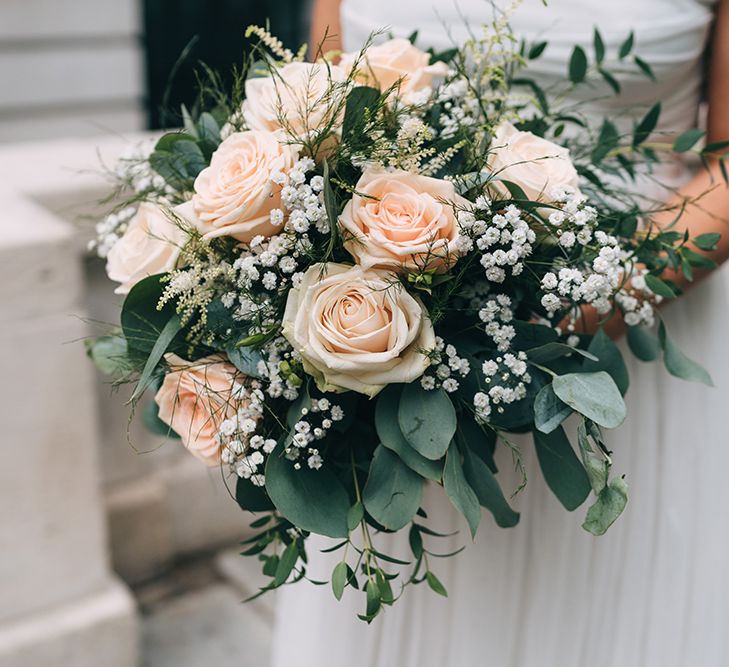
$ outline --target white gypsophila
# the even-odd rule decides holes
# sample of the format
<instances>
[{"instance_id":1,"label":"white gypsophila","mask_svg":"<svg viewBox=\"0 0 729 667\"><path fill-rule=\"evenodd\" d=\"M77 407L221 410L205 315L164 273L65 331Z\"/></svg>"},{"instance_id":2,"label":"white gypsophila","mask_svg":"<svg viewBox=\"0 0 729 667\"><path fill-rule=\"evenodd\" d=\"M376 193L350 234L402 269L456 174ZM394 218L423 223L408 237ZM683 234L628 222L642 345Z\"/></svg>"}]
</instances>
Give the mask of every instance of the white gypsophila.
<instances>
[{"instance_id":1,"label":"white gypsophila","mask_svg":"<svg viewBox=\"0 0 729 667\"><path fill-rule=\"evenodd\" d=\"M470 373L470 364L467 358L459 357L455 346L446 343L442 337L436 336L434 348L426 353L430 360L430 365L420 380L421 385L426 391L442 388L449 393L456 392L460 385L455 376L464 377Z\"/></svg>"},{"instance_id":2,"label":"white gypsophila","mask_svg":"<svg viewBox=\"0 0 729 667\"><path fill-rule=\"evenodd\" d=\"M509 349L510 344L516 333L514 327L510 324L514 318L511 299L507 295L499 294L489 297L484 303L478 314L481 321L485 323L484 330L494 343L498 351L503 352Z\"/></svg>"},{"instance_id":3,"label":"white gypsophila","mask_svg":"<svg viewBox=\"0 0 729 667\"><path fill-rule=\"evenodd\" d=\"M482 366L484 382L488 387L487 392L478 392L474 397L473 401L475 417L481 423L487 423L494 405L498 413L504 413L503 405L513 403L525 398L527 394L527 387L531 382L531 377L528 372L526 352L521 351L516 353L506 353L493 359L486 360Z\"/></svg>"}]
</instances>

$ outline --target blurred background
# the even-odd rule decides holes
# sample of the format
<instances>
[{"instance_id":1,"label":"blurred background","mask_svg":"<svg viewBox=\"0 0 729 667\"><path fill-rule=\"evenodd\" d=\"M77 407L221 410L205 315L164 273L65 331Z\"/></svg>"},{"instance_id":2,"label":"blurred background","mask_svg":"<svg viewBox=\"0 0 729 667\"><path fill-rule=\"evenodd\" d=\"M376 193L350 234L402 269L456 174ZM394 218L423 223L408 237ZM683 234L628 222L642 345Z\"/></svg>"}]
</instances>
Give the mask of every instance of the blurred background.
<instances>
[{"instance_id":1,"label":"blurred background","mask_svg":"<svg viewBox=\"0 0 729 667\"><path fill-rule=\"evenodd\" d=\"M124 390L115 391L85 356L83 338L104 332L118 320L120 301L104 274L103 263L85 251L109 187L99 167L112 163L124 149L177 122L163 111L194 102L195 71L200 61L225 74L243 57L247 24L266 25L292 49L307 39L309 7L305 0L4 0L0 4L0 175L0 335L8 381L0 384L0 415L3 424L0 461L0 667L184 667L208 663L217 667L267 665L273 601L265 597L245 606L241 601L257 590L258 562L238 556L250 522L230 496L218 470L205 469L178 444L147 434L137 418L129 423Z\"/></svg>"}]
</instances>

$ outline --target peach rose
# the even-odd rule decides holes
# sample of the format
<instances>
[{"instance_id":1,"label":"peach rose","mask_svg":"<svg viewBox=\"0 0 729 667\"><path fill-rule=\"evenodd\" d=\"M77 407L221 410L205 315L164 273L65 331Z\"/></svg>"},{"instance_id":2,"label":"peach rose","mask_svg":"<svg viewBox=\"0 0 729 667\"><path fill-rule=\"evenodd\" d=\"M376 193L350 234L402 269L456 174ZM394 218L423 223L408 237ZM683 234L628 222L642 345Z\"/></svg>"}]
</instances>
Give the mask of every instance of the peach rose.
<instances>
[{"instance_id":1,"label":"peach rose","mask_svg":"<svg viewBox=\"0 0 729 667\"><path fill-rule=\"evenodd\" d=\"M207 357L192 363L168 353L165 358L171 369L165 376L162 385L154 398L159 408L159 418L179 435L184 445L196 457L209 466L219 465L222 446L218 436L218 431L222 422L236 415L240 402L233 401L231 394L235 379L242 376L233 365L217 356Z\"/></svg>"},{"instance_id":2,"label":"peach rose","mask_svg":"<svg viewBox=\"0 0 729 667\"><path fill-rule=\"evenodd\" d=\"M367 168L355 186L356 193L347 203L339 219L343 232L345 248L365 270L372 267L411 270L434 269L442 272L454 264L458 256L459 227L454 206L465 206L469 203L457 194L451 182L401 171L386 171Z\"/></svg>"},{"instance_id":3,"label":"peach rose","mask_svg":"<svg viewBox=\"0 0 729 667\"><path fill-rule=\"evenodd\" d=\"M496 130L493 137L487 163L495 178L511 181L521 187L528 198L533 201L551 202L551 194L554 189L568 188L578 191L579 177L570 157L569 150L531 133L517 130L511 123L504 122ZM509 194L504 185L495 180L489 183L502 194Z\"/></svg>"},{"instance_id":4,"label":"peach rose","mask_svg":"<svg viewBox=\"0 0 729 667\"><path fill-rule=\"evenodd\" d=\"M378 45L370 46L363 55L347 53L342 55L339 66L349 73L357 65L353 78L362 84L376 87L383 91L389 89L399 81L400 97L408 102L414 94L432 88L434 77L442 77L448 73L448 67L442 62L430 64L430 55L411 44L409 40L401 38L395 38Z\"/></svg>"},{"instance_id":5,"label":"peach rose","mask_svg":"<svg viewBox=\"0 0 729 667\"><path fill-rule=\"evenodd\" d=\"M352 390L373 397L389 383L408 383L421 376L430 363L423 351L435 348L435 336L433 327L422 304L407 292L394 276L382 270L365 270L359 266L329 263L312 265L305 273L300 287L290 290L283 320L283 334L302 358L305 370L313 376L322 391Z\"/></svg>"},{"instance_id":6,"label":"peach rose","mask_svg":"<svg viewBox=\"0 0 729 667\"><path fill-rule=\"evenodd\" d=\"M134 217L130 220L126 232L112 247L107 256L106 270L109 278L121 284L114 290L118 294L127 294L134 285L145 277L174 270L181 250L190 237L181 226L172 221L160 207L149 203L142 203Z\"/></svg>"},{"instance_id":7,"label":"peach rose","mask_svg":"<svg viewBox=\"0 0 729 667\"><path fill-rule=\"evenodd\" d=\"M281 187L271 180L276 173L287 173L296 159L296 152L289 146L280 142L280 136L272 132L260 131L247 131L232 134L222 142L212 157L210 165L197 176L194 185L195 193L190 201L180 206L180 214L187 219L207 238L230 236L246 244L257 235L269 236L279 231L270 218L271 211L281 205Z\"/></svg>"},{"instance_id":8,"label":"peach rose","mask_svg":"<svg viewBox=\"0 0 729 667\"><path fill-rule=\"evenodd\" d=\"M306 136L332 121L332 114L339 112L341 104L337 101L337 91L332 88L347 78L340 67L319 63L292 62L282 67L273 76L249 78L245 84L245 99L242 109L243 117L249 129L273 131L283 130L296 136Z\"/></svg>"}]
</instances>

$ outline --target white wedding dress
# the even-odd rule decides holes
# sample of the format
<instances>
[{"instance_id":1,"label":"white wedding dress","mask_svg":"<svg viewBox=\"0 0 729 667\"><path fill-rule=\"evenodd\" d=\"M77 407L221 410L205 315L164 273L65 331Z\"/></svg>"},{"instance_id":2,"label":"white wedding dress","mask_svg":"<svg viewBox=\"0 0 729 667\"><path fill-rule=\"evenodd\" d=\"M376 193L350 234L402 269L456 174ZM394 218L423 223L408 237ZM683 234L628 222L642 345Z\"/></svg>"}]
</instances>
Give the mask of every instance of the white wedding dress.
<instances>
[{"instance_id":1,"label":"white wedding dress","mask_svg":"<svg viewBox=\"0 0 729 667\"><path fill-rule=\"evenodd\" d=\"M467 543L467 549L453 558L433 559L432 567L449 591L446 600L422 585L409 588L402 598L369 626L355 618L365 608L362 594L349 590L338 604L329 587L301 583L279 590L273 667L724 667L729 665L729 380L729 273L722 269L664 311L670 333L682 348L711 369L715 389L671 378L659 363L630 362L629 420L610 437L615 474L625 473L632 495L624 514L603 538L592 537L580 527L586 507L568 514L547 488L541 476L530 440L521 441L529 473L527 489L514 500L522 519L515 529L499 529L486 511L474 544L440 488L430 488L426 503L432 527L444 531L459 529L457 536L431 541L431 549L442 553ZM611 54L632 28L636 35L636 52L654 67L658 83L633 74L623 76L624 96L592 104L595 115L615 115L629 126L658 98L664 103L663 129L680 131L695 125L702 77L702 57L713 14L711 3L694 0L548 0L526 0L511 20L516 33L529 39L547 39L550 45L531 70L545 84L565 74L571 46L579 42L591 51L593 26L599 26ZM387 26L401 36L419 28L419 44L447 48L450 42L444 23L456 41L465 37L464 19L476 31L493 10L485 0L367 0L345 0L341 17L345 49L356 49L371 31ZM327 579L341 554L321 554L316 550L332 542L312 538L309 547L312 578ZM408 556L407 535L379 536L385 553ZM679 162L665 168L662 179L678 186L690 176L690 169ZM507 490L517 485L508 453L501 451L499 479Z\"/></svg>"}]
</instances>

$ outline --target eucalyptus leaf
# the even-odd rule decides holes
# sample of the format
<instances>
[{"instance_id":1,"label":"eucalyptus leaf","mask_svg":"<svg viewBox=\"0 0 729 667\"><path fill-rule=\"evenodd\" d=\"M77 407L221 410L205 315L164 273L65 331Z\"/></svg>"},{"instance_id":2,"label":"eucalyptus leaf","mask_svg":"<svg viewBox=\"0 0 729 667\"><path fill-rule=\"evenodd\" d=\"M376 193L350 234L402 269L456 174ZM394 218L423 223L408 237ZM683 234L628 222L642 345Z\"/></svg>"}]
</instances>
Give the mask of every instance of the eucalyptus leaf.
<instances>
[{"instance_id":1,"label":"eucalyptus leaf","mask_svg":"<svg viewBox=\"0 0 729 667\"><path fill-rule=\"evenodd\" d=\"M693 244L700 249L706 251L714 251L721 237L721 233L705 233L697 236L692 239Z\"/></svg>"},{"instance_id":2,"label":"eucalyptus leaf","mask_svg":"<svg viewBox=\"0 0 729 667\"><path fill-rule=\"evenodd\" d=\"M337 600L341 600L346 582L348 578L348 567L346 562L340 561L335 567L332 573L331 580L331 584L334 595Z\"/></svg>"},{"instance_id":3,"label":"eucalyptus leaf","mask_svg":"<svg viewBox=\"0 0 729 667\"><path fill-rule=\"evenodd\" d=\"M355 130L358 126L362 126L364 122L364 117L366 110L374 111L381 97L381 92L376 88L364 86L359 86L352 89L347 97L342 127L342 136L345 137Z\"/></svg>"},{"instance_id":4,"label":"eucalyptus leaf","mask_svg":"<svg viewBox=\"0 0 729 667\"><path fill-rule=\"evenodd\" d=\"M446 452L456 430L456 413L452 401L443 389L425 390L417 381L404 386L398 409L398 423L401 431L407 442L419 453L430 460L440 459Z\"/></svg>"},{"instance_id":5,"label":"eucalyptus leaf","mask_svg":"<svg viewBox=\"0 0 729 667\"><path fill-rule=\"evenodd\" d=\"M466 447L463 450L463 469L467 482L473 490L480 504L491 512L498 526L503 528L515 526L519 520L519 514L510 507L496 478L487 465L470 448Z\"/></svg>"},{"instance_id":6,"label":"eucalyptus leaf","mask_svg":"<svg viewBox=\"0 0 729 667\"><path fill-rule=\"evenodd\" d=\"M402 434L398 421L398 410L400 395L402 388L394 384L389 386L378 395L375 410L375 427L381 444L396 453L407 466L425 478L437 481L441 480L442 462L427 459L419 453L410 445Z\"/></svg>"},{"instance_id":7,"label":"eucalyptus leaf","mask_svg":"<svg viewBox=\"0 0 729 667\"><path fill-rule=\"evenodd\" d=\"M592 372L603 370L610 374L622 395L625 395L629 387L630 380L628 370L622 355L619 349L601 327L593 337L587 350L595 356L594 360L586 359L582 370Z\"/></svg>"},{"instance_id":8,"label":"eucalyptus leaf","mask_svg":"<svg viewBox=\"0 0 729 667\"><path fill-rule=\"evenodd\" d=\"M380 524L390 530L399 530L409 523L419 508L422 497L423 480L420 476L405 465L395 453L380 445L375 450L370 467L366 484L363 491L363 504L368 513Z\"/></svg>"},{"instance_id":9,"label":"eucalyptus leaf","mask_svg":"<svg viewBox=\"0 0 729 667\"><path fill-rule=\"evenodd\" d=\"M666 330L665 324L662 321L659 325L659 339L664 352L664 363L666 368L671 375L686 380L700 382L709 386L714 386L710 375L701 365L687 357L675 344L669 337Z\"/></svg>"},{"instance_id":10,"label":"eucalyptus leaf","mask_svg":"<svg viewBox=\"0 0 729 667\"><path fill-rule=\"evenodd\" d=\"M581 505L590 493L591 485L584 467L575 453L562 427L558 427L549 434L534 431L533 435L539 463L546 482L549 487L560 502L568 511L572 511Z\"/></svg>"},{"instance_id":11,"label":"eucalyptus leaf","mask_svg":"<svg viewBox=\"0 0 729 667\"><path fill-rule=\"evenodd\" d=\"M669 299L675 298L676 295L674 291L666 282L651 274L646 274L645 279L646 285L653 293Z\"/></svg>"},{"instance_id":12,"label":"eucalyptus leaf","mask_svg":"<svg viewBox=\"0 0 729 667\"><path fill-rule=\"evenodd\" d=\"M279 561L277 566L273 584L275 586L280 586L285 583L292 571L298 558L298 549L296 541L294 539L285 549Z\"/></svg>"},{"instance_id":13,"label":"eucalyptus leaf","mask_svg":"<svg viewBox=\"0 0 729 667\"><path fill-rule=\"evenodd\" d=\"M632 326L627 328L627 342L632 352L639 360L647 362L653 361L657 359L661 356L662 352L661 344L658 338L649 330L641 326Z\"/></svg>"},{"instance_id":14,"label":"eucalyptus leaf","mask_svg":"<svg viewBox=\"0 0 729 667\"><path fill-rule=\"evenodd\" d=\"M315 471L303 466L298 470L294 469L293 463L283 455L283 449L280 444L269 456L265 467L266 490L276 508L283 516L300 529L330 537L347 537L349 533L347 519L350 503L348 495L343 485L333 472L327 466Z\"/></svg>"},{"instance_id":15,"label":"eucalyptus leaf","mask_svg":"<svg viewBox=\"0 0 729 667\"><path fill-rule=\"evenodd\" d=\"M596 536L603 535L624 510L628 499L628 485L622 477L616 477L602 491L595 502L588 510L582 527L589 532Z\"/></svg>"},{"instance_id":16,"label":"eucalyptus leaf","mask_svg":"<svg viewBox=\"0 0 729 667\"><path fill-rule=\"evenodd\" d=\"M87 353L101 373L114 377L120 377L135 369L128 356L127 341L123 336L114 334L86 340L85 342Z\"/></svg>"},{"instance_id":17,"label":"eucalyptus leaf","mask_svg":"<svg viewBox=\"0 0 729 667\"><path fill-rule=\"evenodd\" d=\"M552 382L554 391L558 398L575 410L598 424L607 428L616 428L624 421L626 414L626 407L619 390L611 376L604 371L583 373L570 373L555 377Z\"/></svg>"},{"instance_id":18,"label":"eucalyptus leaf","mask_svg":"<svg viewBox=\"0 0 729 667\"><path fill-rule=\"evenodd\" d=\"M580 448L580 453L586 474L592 489L595 494L600 494L607 484L609 475L610 463L602 451L596 453L589 441L585 421L583 420L578 427L578 441Z\"/></svg>"},{"instance_id":19,"label":"eucalyptus leaf","mask_svg":"<svg viewBox=\"0 0 729 667\"><path fill-rule=\"evenodd\" d=\"M656 128L661 111L661 102L656 102L641 120L635 128L633 136L633 146L636 147L643 143Z\"/></svg>"},{"instance_id":20,"label":"eucalyptus leaf","mask_svg":"<svg viewBox=\"0 0 729 667\"><path fill-rule=\"evenodd\" d=\"M475 536L481 517L481 512L478 497L467 481L460 460L460 456L455 444L451 444L447 453L443 476L443 483L446 494L456 509L465 517L472 535Z\"/></svg>"},{"instance_id":21,"label":"eucalyptus leaf","mask_svg":"<svg viewBox=\"0 0 729 667\"><path fill-rule=\"evenodd\" d=\"M236 500L239 506L245 511L254 512L270 511L276 508L268 496L264 487L256 486L248 479L239 477L236 483Z\"/></svg>"},{"instance_id":22,"label":"eucalyptus leaf","mask_svg":"<svg viewBox=\"0 0 729 667\"><path fill-rule=\"evenodd\" d=\"M573 409L560 400L556 395L550 383L545 385L538 393L535 399L534 406L534 423L537 430L543 433L548 434L552 432L559 427L561 423L573 413Z\"/></svg>"}]
</instances>

